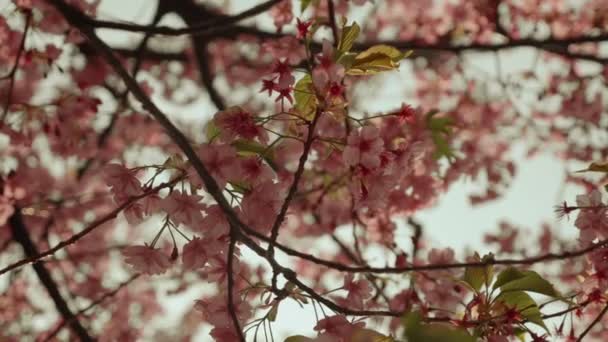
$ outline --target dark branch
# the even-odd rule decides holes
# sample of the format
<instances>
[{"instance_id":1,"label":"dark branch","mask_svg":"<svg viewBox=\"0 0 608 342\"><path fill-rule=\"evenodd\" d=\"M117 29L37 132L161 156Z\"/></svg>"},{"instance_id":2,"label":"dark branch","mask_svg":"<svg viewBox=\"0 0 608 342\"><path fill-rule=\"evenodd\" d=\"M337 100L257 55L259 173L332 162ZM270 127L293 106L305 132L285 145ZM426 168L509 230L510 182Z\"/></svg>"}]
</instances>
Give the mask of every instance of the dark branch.
<instances>
[{"instance_id":1,"label":"dark branch","mask_svg":"<svg viewBox=\"0 0 608 342\"><path fill-rule=\"evenodd\" d=\"M565 260L583 256L608 245L608 238L582 249L571 251L567 251L560 253L549 253L527 258L513 259L493 259L483 262L467 262L444 264L415 265L403 267L365 267L351 266L329 260L319 258L310 254L304 253L276 242L274 246L286 254L294 257L298 257L307 261L343 272L358 273L377 273L396 274L409 272L441 270L483 266L490 265L531 265L543 262ZM240 226L246 233L265 242L270 242L269 238L245 226Z\"/></svg>"},{"instance_id":2,"label":"dark branch","mask_svg":"<svg viewBox=\"0 0 608 342\"><path fill-rule=\"evenodd\" d=\"M119 285L114 289L104 294L94 301L91 304L75 313L73 320L78 318L77 317L83 314L97 306L109 298L114 296L122 289L138 278L141 274L135 274L127 280ZM47 335L43 342L50 341L62 330L65 325L71 323L71 320L63 320L52 332Z\"/></svg>"},{"instance_id":3,"label":"dark branch","mask_svg":"<svg viewBox=\"0 0 608 342\"><path fill-rule=\"evenodd\" d=\"M82 23L88 26L98 28L112 29L125 31L174 36L184 35L207 36L205 37L213 36L227 29L231 29L233 25L243 20L257 15L263 13L275 5L284 0L270 0L253 7L238 14L231 16L214 14L214 18L209 18L201 17L195 22L190 23L187 28L174 28L166 26L145 25L141 25L130 23L125 23L94 19L87 16L82 18ZM178 1L170 0L177 6L181 6ZM205 20L201 24L200 20Z\"/></svg>"},{"instance_id":4,"label":"dark branch","mask_svg":"<svg viewBox=\"0 0 608 342\"><path fill-rule=\"evenodd\" d=\"M328 11L329 21L329 25L331 29L334 42L334 46L338 46L339 38L336 20L335 7L333 1L334 0L327 0Z\"/></svg>"},{"instance_id":5,"label":"dark branch","mask_svg":"<svg viewBox=\"0 0 608 342\"><path fill-rule=\"evenodd\" d=\"M241 328L238 318L237 311L234 304L234 275L233 273L234 269L233 265L234 261L235 246L237 239L236 233L239 229L232 227L231 230L232 230L230 240L227 258L227 293L228 309L233 322L234 327L238 334L241 341L245 341L245 337Z\"/></svg>"},{"instance_id":6,"label":"dark branch","mask_svg":"<svg viewBox=\"0 0 608 342\"><path fill-rule=\"evenodd\" d=\"M244 226L222 193L222 191L192 147L188 139L150 99L145 93L138 83L131 77L120 61L114 54L108 45L97 36L94 31L83 19L85 15L73 6L68 4L63 0L46 0L56 8L72 26L78 29L88 39L98 52L107 62L121 79L137 100L141 102L144 109L146 110L156 119L176 145L182 150L203 182L207 191L218 204L226 216L228 221L238 227Z\"/></svg>"},{"instance_id":7,"label":"dark branch","mask_svg":"<svg viewBox=\"0 0 608 342\"><path fill-rule=\"evenodd\" d=\"M43 258L47 257L68 246L76 242L103 224L113 219L122 211L134 202L171 185L183 179L180 177L171 182L162 184L143 194L128 199L119 206L109 213L93 222L83 230L73 235L69 238L59 243L53 247L41 253L37 253L32 255L28 255L26 258L12 264L0 270L0 275L1 275L12 270L28 264L37 262Z\"/></svg>"},{"instance_id":8,"label":"dark branch","mask_svg":"<svg viewBox=\"0 0 608 342\"><path fill-rule=\"evenodd\" d=\"M308 134L303 149L302 154L300 157L298 167L294 175L294 178L283 203L275 220L271 229L271 236L268 248L269 255L272 257L274 253L274 246L278 237L280 227L283 222L290 204L296 193L300 179L303 174L304 170L314 140L314 134L317 122L322 114L322 110L320 107L316 112L312 122L309 123L308 128Z\"/></svg>"},{"instance_id":9,"label":"dark branch","mask_svg":"<svg viewBox=\"0 0 608 342\"><path fill-rule=\"evenodd\" d=\"M188 61L188 56L183 52L166 52L156 51L149 48L145 48L141 53L141 58L144 60L161 62L166 61L177 61L184 62ZM124 57L131 58L137 57L138 53L137 49L121 48L113 48L113 51ZM96 55L97 51L91 46L89 42L83 42L78 45L78 49L85 55L89 56Z\"/></svg>"},{"instance_id":10,"label":"dark branch","mask_svg":"<svg viewBox=\"0 0 608 342\"><path fill-rule=\"evenodd\" d=\"M208 44L213 39L206 36L192 35L192 44L194 53L198 66L200 81L207 90L210 98L218 110L225 110L225 104L223 99L220 94L214 86L213 82L214 78L211 68L208 50ZM201 19L205 19L211 22L215 20L215 14L208 12L205 8L198 5L191 1L183 1L178 4L173 3L166 0L162 0L161 3L172 4L172 10L184 20L189 27L195 27Z\"/></svg>"},{"instance_id":11,"label":"dark branch","mask_svg":"<svg viewBox=\"0 0 608 342\"><path fill-rule=\"evenodd\" d=\"M95 339L90 336L88 332L72 312L60 292L57 285L42 262L33 264L34 270L64 320L68 321L71 329L78 337L82 341L94 341ZM34 243L30 238L27 227L24 224L22 216L19 208L15 208L14 214L10 217L9 222L13 239L19 243L28 257L37 256L39 253Z\"/></svg>"},{"instance_id":12,"label":"dark branch","mask_svg":"<svg viewBox=\"0 0 608 342\"><path fill-rule=\"evenodd\" d=\"M25 28L24 26L23 36L20 43L19 48L16 54L15 61L13 66L7 75L2 77L1 80L9 79L9 82L6 95L5 104L2 115L0 118L0 126L3 124L8 112L11 102L12 95L15 81L16 73L18 69L21 57L25 49L26 37L30 26L31 20L31 13L28 12L26 15Z\"/></svg>"}]
</instances>

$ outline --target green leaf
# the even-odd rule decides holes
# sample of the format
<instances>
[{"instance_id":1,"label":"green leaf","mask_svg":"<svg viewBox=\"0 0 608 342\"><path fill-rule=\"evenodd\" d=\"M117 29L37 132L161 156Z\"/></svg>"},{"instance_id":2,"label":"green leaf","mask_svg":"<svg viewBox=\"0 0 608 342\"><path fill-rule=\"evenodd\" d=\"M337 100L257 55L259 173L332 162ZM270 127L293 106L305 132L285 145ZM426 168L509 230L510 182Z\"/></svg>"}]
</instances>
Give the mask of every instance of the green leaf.
<instances>
[{"instance_id":1,"label":"green leaf","mask_svg":"<svg viewBox=\"0 0 608 342\"><path fill-rule=\"evenodd\" d=\"M187 161L180 155L177 154L170 156L163 164L164 167L171 169L176 169L180 170L185 168Z\"/></svg>"},{"instance_id":2,"label":"green leaf","mask_svg":"<svg viewBox=\"0 0 608 342\"><path fill-rule=\"evenodd\" d=\"M498 274L497 279L493 286L493 289L499 288L501 286L509 282L525 277L525 273L522 272L513 267L509 267L502 271Z\"/></svg>"},{"instance_id":3,"label":"green leaf","mask_svg":"<svg viewBox=\"0 0 608 342\"><path fill-rule=\"evenodd\" d=\"M278 314L278 312L279 302L276 302L269 311L267 315L269 320L269 321L273 322L275 321Z\"/></svg>"},{"instance_id":4,"label":"green leaf","mask_svg":"<svg viewBox=\"0 0 608 342\"><path fill-rule=\"evenodd\" d=\"M371 47L357 55L357 59L363 59L375 54L381 54L387 56L393 60L394 62L398 62L403 59L411 55L412 51L409 51L404 53L394 47L387 45L383 44L379 44Z\"/></svg>"},{"instance_id":5,"label":"green leaf","mask_svg":"<svg viewBox=\"0 0 608 342\"><path fill-rule=\"evenodd\" d=\"M410 312L403 317L403 324L405 328L404 334L408 342L426 342L430 341L453 342L474 342L477 340L472 336L470 335L466 329L457 328L446 324L435 323L429 324L422 324L422 318L419 312Z\"/></svg>"},{"instance_id":6,"label":"green leaf","mask_svg":"<svg viewBox=\"0 0 608 342\"><path fill-rule=\"evenodd\" d=\"M232 146L236 148L238 153L245 156L258 154L267 153L265 154L271 153L272 150L268 151L266 146L257 142L248 140L238 139L232 143Z\"/></svg>"},{"instance_id":7,"label":"green leaf","mask_svg":"<svg viewBox=\"0 0 608 342\"><path fill-rule=\"evenodd\" d=\"M205 136L207 140L207 142L210 142L216 137L220 134L220 130L215 124L213 120L209 120L206 124L205 127L204 132L205 130Z\"/></svg>"},{"instance_id":8,"label":"green leaf","mask_svg":"<svg viewBox=\"0 0 608 342\"><path fill-rule=\"evenodd\" d=\"M315 111L317 107L317 100L314 92L314 88L311 76L307 74L299 80L295 85L294 92L295 103L294 107L306 118L311 117Z\"/></svg>"},{"instance_id":9,"label":"green leaf","mask_svg":"<svg viewBox=\"0 0 608 342\"><path fill-rule=\"evenodd\" d=\"M539 308L537 304L526 292L522 291L516 291L514 292L502 292L496 299L496 301L504 303L508 307L517 309L521 315L529 321L538 325L542 327L548 331L548 330L542 319L542 315Z\"/></svg>"},{"instance_id":10,"label":"green leaf","mask_svg":"<svg viewBox=\"0 0 608 342\"><path fill-rule=\"evenodd\" d=\"M284 342L312 342L315 340L302 335L293 335L295 336L287 337Z\"/></svg>"},{"instance_id":11,"label":"green leaf","mask_svg":"<svg viewBox=\"0 0 608 342\"><path fill-rule=\"evenodd\" d=\"M394 342L394 339L392 337L384 335L373 330L364 328L362 328L355 331L349 341L352 342Z\"/></svg>"},{"instance_id":12,"label":"green leaf","mask_svg":"<svg viewBox=\"0 0 608 342\"><path fill-rule=\"evenodd\" d=\"M408 56L411 52L402 53L400 50L388 45L381 44L373 46L362 52L356 55L345 54L339 61L347 70L347 74L356 76L371 75L384 71L397 69L399 65L399 61Z\"/></svg>"},{"instance_id":13,"label":"green leaf","mask_svg":"<svg viewBox=\"0 0 608 342\"><path fill-rule=\"evenodd\" d=\"M338 59L345 53L349 51L352 47L355 41L358 37L360 32L360 26L354 21L353 24L349 26L343 26L342 32L339 43L337 49L338 56L337 54L336 58Z\"/></svg>"},{"instance_id":14,"label":"green leaf","mask_svg":"<svg viewBox=\"0 0 608 342\"><path fill-rule=\"evenodd\" d=\"M509 291L524 291L533 292L546 295L551 297L558 298L562 297L552 284L537 273L533 271L517 271L509 270L510 273L504 276L502 282L497 281L498 285L494 285L495 287L499 287L503 293Z\"/></svg>"},{"instance_id":15,"label":"green leaf","mask_svg":"<svg viewBox=\"0 0 608 342\"><path fill-rule=\"evenodd\" d=\"M311 4L312 0L302 0L300 1L301 3L301 12L304 12L310 4Z\"/></svg>"},{"instance_id":16,"label":"green leaf","mask_svg":"<svg viewBox=\"0 0 608 342\"><path fill-rule=\"evenodd\" d=\"M608 162L600 163L594 162L592 163L591 163L587 169L580 170L575 172L597 172L608 173Z\"/></svg>"},{"instance_id":17,"label":"green leaf","mask_svg":"<svg viewBox=\"0 0 608 342\"><path fill-rule=\"evenodd\" d=\"M465 272L463 280L469 285L476 291L479 291L484 283L484 267L466 267Z\"/></svg>"},{"instance_id":18,"label":"green leaf","mask_svg":"<svg viewBox=\"0 0 608 342\"><path fill-rule=\"evenodd\" d=\"M472 287L475 291L479 291L483 284L489 285L493 278L493 265L485 265L487 266L482 266L466 267L464 275L463 280ZM487 255L481 258L476 252L474 256L474 261L479 262L492 260L493 255Z\"/></svg>"},{"instance_id":19,"label":"green leaf","mask_svg":"<svg viewBox=\"0 0 608 342\"><path fill-rule=\"evenodd\" d=\"M448 117L437 117L437 115L440 112L436 110L431 110L426 116L428 127L433 131L446 134L451 134L451 128L454 124L453 120Z\"/></svg>"},{"instance_id":20,"label":"green leaf","mask_svg":"<svg viewBox=\"0 0 608 342\"><path fill-rule=\"evenodd\" d=\"M349 68L346 72L348 75L359 76L373 75L380 72L393 70L398 67L398 63L396 63L388 56L380 53L376 53L362 59L355 58Z\"/></svg>"},{"instance_id":21,"label":"green leaf","mask_svg":"<svg viewBox=\"0 0 608 342\"><path fill-rule=\"evenodd\" d=\"M526 336L527 332L525 329L521 328L518 327L518 328L513 329L513 335L517 337L520 340L518 341L524 342L526 341L525 334Z\"/></svg>"},{"instance_id":22,"label":"green leaf","mask_svg":"<svg viewBox=\"0 0 608 342\"><path fill-rule=\"evenodd\" d=\"M240 181L230 181L229 183L232 187L232 191L239 193L244 194L250 191L251 185L247 182L242 180Z\"/></svg>"},{"instance_id":23,"label":"green leaf","mask_svg":"<svg viewBox=\"0 0 608 342\"><path fill-rule=\"evenodd\" d=\"M344 53L337 61L338 63L342 65L347 72L351 67L355 61L356 55L357 54L351 53Z\"/></svg>"},{"instance_id":24,"label":"green leaf","mask_svg":"<svg viewBox=\"0 0 608 342\"><path fill-rule=\"evenodd\" d=\"M448 140L452 133L452 127L454 123L452 119L448 117L437 117L438 111L434 110L426 114L427 126L431 132L431 136L436 148L434 157L438 159L445 157L450 160L456 157L450 145Z\"/></svg>"},{"instance_id":25,"label":"green leaf","mask_svg":"<svg viewBox=\"0 0 608 342\"><path fill-rule=\"evenodd\" d=\"M238 154L242 156L247 156L258 155L264 159L273 170L277 171L277 166L274 160L274 150L264 145L254 141L240 139L235 141L231 145L236 148Z\"/></svg>"}]
</instances>

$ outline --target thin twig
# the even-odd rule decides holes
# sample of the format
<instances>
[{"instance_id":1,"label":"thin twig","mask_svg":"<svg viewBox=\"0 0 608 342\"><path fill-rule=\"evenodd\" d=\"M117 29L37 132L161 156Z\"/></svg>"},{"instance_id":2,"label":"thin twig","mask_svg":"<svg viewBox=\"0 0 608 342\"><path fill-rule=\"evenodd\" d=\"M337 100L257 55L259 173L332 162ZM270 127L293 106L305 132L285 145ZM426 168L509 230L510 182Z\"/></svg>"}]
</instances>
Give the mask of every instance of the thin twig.
<instances>
[{"instance_id":1,"label":"thin twig","mask_svg":"<svg viewBox=\"0 0 608 342\"><path fill-rule=\"evenodd\" d=\"M329 23L331 29L334 42L334 46L338 46L339 38L336 20L335 7L333 1L334 0L327 0Z\"/></svg>"},{"instance_id":2,"label":"thin twig","mask_svg":"<svg viewBox=\"0 0 608 342\"><path fill-rule=\"evenodd\" d=\"M67 324L71 323L72 320L85 313L100 304L107 299L112 297L118 293L122 289L127 286L141 275L139 274L135 274L127 280L119 285L114 289L105 293L96 300L86 307L80 310L74 314L74 318L71 320L64 320L49 334L44 338L43 342L51 341L63 328Z\"/></svg>"},{"instance_id":3,"label":"thin twig","mask_svg":"<svg viewBox=\"0 0 608 342\"><path fill-rule=\"evenodd\" d=\"M268 250L269 256L271 259L274 255L274 247L279 235L279 229L283 222L292 200L297 192L299 182L304 170L314 139L314 134L316 125L322 113L321 109L318 108L312 121L308 126L308 132L306 141L304 145L302 153L300 157L298 167L294 175L294 178L283 203L275 220L271 229L271 235ZM272 279L273 287L276 287L276 274Z\"/></svg>"},{"instance_id":4,"label":"thin twig","mask_svg":"<svg viewBox=\"0 0 608 342\"><path fill-rule=\"evenodd\" d=\"M233 265L234 259L235 245L237 240L235 234L231 234L231 236L228 250L227 271L227 291L228 309L233 322L234 327L239 336L241 341L245 341L245 337L240 325L238 318L237 312L234 303L234 291L233 293L234 286L234 282ZM230 228L234 231L236 231L236 228Z\"/></svg>"},{"instance_id":5,"label":"thin twig","mask_svg":"<svg viewBox=\"0 0 608 342\"><path fill-rule=\"evenodd\" d=\"M66 247L73 244L90 233L95 229L107 222L113 219L123 210L136 201L157 192L162 189L174 184L181 179L181 177L171 182L162 184L140 195L132 197L128 199L112 211L104 216L94 221L86 228L67 239L59 243L53 247L43 252L30 255L26 258L16 262L0 270L0 275L20 267L31 263L35 263L48 256L49 256Z\"/></svg>"},{"instance_id":6,"label":"thin twig","mask_svg":"<svg viewBox=\"0 0 608 342\"><path fill-rule=\"evenodd\" d=\"M349 266L341 263L319 258L309 254L301 252L287 246L275 242L275 247L279 249L288 255L296 257L343 272L360 273L391 273L396 274L417 271L424 271L441 270L483 266L490 265L530 265L547 261L565 260L577 257L583 256L597 249L608 245L608 239L592 244L585 248L572 251L567 251L560 253L549 253L527 258L513 259L492 259L482 262L467 262L444 264L415 265L403 267L365 267ZM266 242L270 242L269 238L251 229L245 227L241 227L246 233Z\"/></svg>"},{"instance_id":7,"label":"thin twig","mask_svg":"<svg viewBox=\"0 0 608 342\"><path fill-rule=\"evenodd\" d=\"M185 28L174 28L166 26L144 25L140 25L131 23L117 22L95 19L88 17L82 18L88 26L134 32L142 32L152 34L158 34L171 36L188 35L211 36L224 29L229 28L236 23L243 20L265 12L269 9L283 0L269 0L233 16L219 15L212 20L208 20L203 23L194 23Z\"/></svg>"},{"instance_id":8,"label":"thin twig","mask_svg":"<svg viewBox=\"0 0 608 342\"><path fill-rule=\"evenodd\" d=\"M26 37L30 26L31 20L31 12L27 12L26 16L26 20L23 35L20 44L19 48L16 55L14 64L11 70L6 76L2 77L2 79L8 78L9 80L8 88L5 101L5 105L3 111L2 116L0 119L0 126L3 124L9 109L10 103L12 96L14 85L16 73L17 72L21 57L25 48Z\"/></svg>"},{"instance_id":9,"label":"thin twig","mask_svg":"<svg viewBox=\"0 0 608 342\"><path fill-rule=\"evenodd\" d=\"M581 334L578 338L577 341L582 341L583 339L590 331L603 317L608 310L608 306L607 304L594 320Z\"/></svg>"},{"instance_id":10,"label":"thin twig","mask_svg":"<svg viewBox=\"0 0 608 342\"><path fill-rule=\"evenodd\" d=\"M45 267L43 263L37 263L32 266L36 274L52 300L57 310L64 319L68 321L71 329L78 338L82 341L94 341L94 339L71 311L67 303L61 294L57 285L53 279L49 270ZM24 224L20 209L15 207L15 211L9 219L9 224L13 238L16 241L21 245L26 255L32 257L39 254L36 246L30 237L28 228Z\"/></svg>"}]
</instances>

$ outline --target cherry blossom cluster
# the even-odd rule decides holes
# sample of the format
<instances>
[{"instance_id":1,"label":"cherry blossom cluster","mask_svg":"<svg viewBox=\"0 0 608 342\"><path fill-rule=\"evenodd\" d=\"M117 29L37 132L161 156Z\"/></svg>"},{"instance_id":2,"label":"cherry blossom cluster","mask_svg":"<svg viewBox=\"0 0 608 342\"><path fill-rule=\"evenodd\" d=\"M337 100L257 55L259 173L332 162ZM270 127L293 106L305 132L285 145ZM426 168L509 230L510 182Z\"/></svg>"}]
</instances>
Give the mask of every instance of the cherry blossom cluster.
<instances>
[{"instance_id":1,"label":"cherry blossom cluster","mask_svg":"<svg viewBox=\"0 0 608 342\"><path fill-rule=\"evenodd\" d=\"M602 197L607 174L604 115L606 68L599 44L607 39L605 2L589 0L577 6L563 1L470 1L268 0L233 15L193 0L159 0L153 23L144 25L107 19L100 10L101 0L12 0L0 17L0 278L0 303L9 310L0 314L1 338L106 340L193 339L201 322L210 327L210 337L218 341L253 340L272 335L273 325L285 315L285 301L293 301L316 314L308 336L292 336L290 341L447 340L504 342L522 335L536 341L606 338L608 327L602 319L608 308L608 211ZM579 196L555 207L579 231L575 242L548 220L539 227L525 227L508 218L480 238L495 252L484 255L431 244L417 216L465 177L480 182L479 192L468 194L472 207L502 198L518 173L512 154L515 142L523 143L529 156L547 152L564 160L566 186L583 186ZM162 314L161 296L187 293L205 287L172 331L159 331L149 323ZM531 47L536 55L532 67L506 74L507 55L514 47ZM140 33L143 38L126 47L109 46L101 28ZM186 120L174 106L202 111L197 101L208 98L217 109L208 113L208 120ZM465 54L472 50L494 57L496 72L488 74ZM165 27L161 20L168 13L182 18L186 28ZM399 88L390 77L398 78L410 88L389 101L382 96ZM258 16L275 27L271 32L241 21ZM54 304L44 308L28 293L44 291ZM51 312L52 323L41 328L28 320ZM582 172L570 172L570 165L590 165ZM365 12L365 22L355 22Z\"/></svg>"}]
</instances>

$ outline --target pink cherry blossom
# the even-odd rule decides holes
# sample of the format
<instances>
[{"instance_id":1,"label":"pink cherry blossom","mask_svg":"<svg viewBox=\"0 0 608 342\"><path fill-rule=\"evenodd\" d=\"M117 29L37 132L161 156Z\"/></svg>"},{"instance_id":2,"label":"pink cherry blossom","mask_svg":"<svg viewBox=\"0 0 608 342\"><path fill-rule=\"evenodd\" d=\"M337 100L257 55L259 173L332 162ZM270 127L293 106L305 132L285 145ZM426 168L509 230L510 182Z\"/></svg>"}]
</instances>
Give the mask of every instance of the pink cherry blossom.
<instances>
[{"instance_id":1,"label":"pink cherry blossom","mask_svg":"<svg viewBox=\"0 0 608 342\"><path fill-rule=\"evenodd\" d=\"M279 78L278 79L278 89L283 89L291 86L295 82L295 78L292 74L291 68L286 61L277 60L274 65L272 72L278 74Z\"/></svg>"},{"instance_id":2,"label":"pink cherry blossom","mask_svg":"<svg viewBox=\"0 0 608 342\"><path fill-rule=\"evenodd\" d=\"M206 206L199 201L203 198L197 195L190 195L177 190L175 190L162 200L162 207L167 213L175 224L183 224L190 227L194 227L199 224L200 224L203 218L202 213Z\"/></svg>"},{"instance_id":3,"label":"pink cherry blossom","mask_svg":"<svg viewBox=\"0 0 608 342\"><path fill-rule=\"evenodd\" d=\"M319 93L327 97L328 100L333 103L335 102L339 103L343 102L344 87L341 85L346 71L342 65L334 62L334 52L331 43L325 39L323 42L323 53L318 57L319 65L313 70L312 75L313 84Z\"/></svg>"},{"instance_id":4,"label":"pink cherry blossom","mask_svg":"<svg viewBox=\"0 0 608 342\"><path fill-rule=\"evenodd\" d=\"M239 337L238 333L235 331L234 327L225 327L227 328L222 327L218 328L219 327L214 327L209 334L213 337L215 341L220 342L229 342L236 341L240 338Z\"/></svg>"},{"instance_id":5,"label":"pink cherry blossom","mask_svg":"<svg viewBox=\"0 0 608 342\"><path fill-rule=\"evenodd\" d=\"M158 249L155 249L148 246L131 246L123 249L121 254L125 257L125 262L128 264L137 272L153 275L165 273L171 264L169 258Z\"/></svg>"},{"instance_id":6,"label":"pink cherry blossom","mask_svg":"<svg viewBox=\"0 0 608 342\"><path fill-rule=\"evenodd\" d=\"M150 194L152 195L147 196L143 199L141 201L145 215L153 215L158 213L162 210L163 200L161 197L155 194Z\"/></svg>"},{"instance_id":7,"label":"pink cherry blossom","mask_svg":"<svg viewBox=\"0 0 608 342\"><path fill-rule=\"evenodd\" d=\"M483 240L487 243L497 243L499 246L499 251L505 253L513 253L515 250L516 240L519 234L519 228L515 227L507 222L500 222L499 226L500 228L500 233L495 235L493 234L486 234Z\"/></svg>"},{"instance_id":8,"label":"pink cherry blossom","mask_svg":"<svg viewBox=\"0 0 608 342\"><path fill-rule=\"evenodd\" d=\"M127 197L138 195L141 191L141 186L139 181L133 172L129 170L122 165L113 163L105 166L103 175L105 183L112 188L112 190L117 200L122 200Z\"/></svg>"},{"instance_id":9,"label":"pink cherry blossom","mask_svg":"<svg viewBox=\"0 0 608 342\"><path fill-rule=\"evenodd\" d=\"M274 174L271 168L267 165L259 158L253 157L243 158L240 163L240 168L241 174L240 178L249 181L247 182L254 186L271 180L274 178Z\"/></svg>"},{"instance_id":10,"label":"pink cherry blossom","mask_svg":"<svg viewBox=\"0 0 608 342\"><path fill-rule=\"evenodd\" d=\"M350 340L350 338L356 330L363 328L366 324L362 322L354 323L349 322L344 316L340 315L335 315L320 320L314 328L315 331L323 332L321 336L330 337L334 338L336 342L337 341L345 342Z\"/></svg>"},{"instance_id":11,"label":"pink cherry blossom","mask_svg":"<svg viewBox=\"0 0 608 342\"><path fill-rule=\"evenodd\" d=\"M296 28L297 30L297 38L300 39L305 39L307 36L309 31L309 27L312 25L312 21L301 21L300 18L296 18L297 20Z\"/></svg>"},{"instance_id":12,"label":"pink cherry blossom","mask_svg":"<svg viewBox=\"0 0 608 342\"><path fill-rule=\"evenodd\" d=\"M278 30L280 31L284 25L289 24L293 20L293 16L292 7L291 1L283 1L273 7L270 12L271 15L274 19L274 23Z\"/></svg>"},{"instance_id":13,"label":"pink cherry blossom","mask_svg":"<svg viewBox=\"0 0 608 342\"><path fill-rule=\"evenodd\" d=\"M419 111L415 110L412 106L409 105L404 103L399 111L397 115L400 121L406 123L412 123L416 121L416 116L419 115Z\"/></svg>"},{"instance_id":14,"label":"pink cherry blossom","mask_svg":"<svg viewBox=\"0 0 608 342\"><path fill-rule=\"evenodd\" d=\"M587 244L599 237L604 237L608 236L608 216L606 207L603 203L601 194L597 189L586 195L578 195L576 199L577 206L582 207L574 223L576 227L580 229L580 239L582 243Z\"/></svg>"},{"instance_id":15,"label":"pink cherry blossom","mask_svg":"<svg viewBox=\"0 0 608 342\"><path fill-rule=\"evenodd\" d=\"M189 242L184 246L182 253L182 261L184 268L189 269L197 269L202 267L206 264L208 256L207 253L207 243L199 237L195 237Z\"/></svg>"},{"instance_id":16,"label":"pink cherry blossom","mask_svg":"<svg viewBox=\"0 0 608 342\"><path fill-rule=\"evenodd\" d=\"M225 283L227 279L227 273L228 267L227 263L226 256L221 254L219 254L209 258L208 263L202 271L206 279L210 281L216 282L220 284ZM238 266L236 269L238 270Z\"/></svg>"},{"instance_id":17,"label":"pink cherry blossom","mask_svg":"<svg viewBox=\"0 0 608 342\"><path fill-rule=\"evenodd\" d=\"M306 58L306 52L305 48L301 45L295 37L287 35L276 40L269 41L265 41L262 45L263 50L269 53L276 60L285 60L291 65L296 65Z\"/></svg>"},{"instance_id":18,"label":"pink cherry blossom","mask_svg":"<svg viewBox=\"0 0 608 342\"><path fill-rule=\"evenodd\" d=\"M144 217L144 209L142 204L140 203L133 203L127 207L124 212L125 218L126 218L128 223L132 225L136 225L142 222Z\"/></svg>"},{"instance_id":19,"label":"pink cherry blossom","mask_svg":"<svg viewBox=\"0 0 608 342\"><path fill-rule=\"evenodd\" d=\"M267 181L258 185L250 193L245 196L241 204L242 215L245 222L253 228L262 232L269 231L280 208L283 202L285 191L282 186L271 181Z\"/></svg>"},{"instance_id":20,"label":"pink cherry blossom","mask_svg":"<svg viewBox=\"0 0 608 342\"><path fill-rule=\"evenodd\" d=\"M253 115L239 107L231 107L224 111L221 111L215 114L214 121L220 130L222 139L230 143L238 137L250 140L257 138L262 142L266 142L267 139L267 135L263 128L259 126L255 123Z\"/></svg>"},{"instance_id":21,"label":"pink cherry blossom","mask_svg":"<svg viewBox=\"0 0 608 342\"><path fill-rule=\"evenodd\" d=\"M450 263L454 261L454 256L455 254L453 249L449 248L441 249L434 248L429 251L428 256L429 263L434 264L443 264Z\"/></svg>"},{"instance_id":22,"label":"pink cherry blossom","mask_svg":"<svg viewBox=\"0 0 608 342\"><path fill-rule=\"evenodd\" d=\"M379 167L381 162L380 154L383 150L384 143L379 136L379 132L377 128L373 126L364 126L363 128L350 134L348 138L347 145L344 150L343 155L343 159L346 165L353 166L361 165L368 169L373 169Z\"/></svg>"},{"instance_id":23,"label":"pink cherry blossom","mask_svg":"<svg viewBox=\"0 0 608 342\"><path fill-rule=\"evenodd\" d=\"M221 208L217 205L212 205L205 209L206 214L198 226L192 228L209 238L214 240L218 240L226 237L229 233L230 227L228 222Z\"/></svg>"},{"instance_id":24,"label":"pink cherry blossom","mask_svg":"<svg viewBox=\"0 0 608 342\"><path fill-rule=\"evenodd\" d=\"M231 180L237 180L240 172L238 168L236 151L231 145L211 145L205 144L199 150L199 154L206 167L211 173L221 189ZM198 186L202 186L202 182L197 174L193 170L191 173L191 179L192 183Z\"/></svg>"},{"instance_id":25,"label":"pink cherry blossom","mask_svg":"<svg viewBox=\"0 0 608 342\"><path fill-rule=\"evenodd\" d=\"M355 308L363 308L365 300L371 297L372 293L372 289L368 281L363 279L354 282L354 277L351 273L345 276L343 287L347 292L348 290L347 301Z\"/></svg>"},{"instance_id":26,"label":"pink cherry blossom","mask_svg":"<svg viewBox=\"0 0 608 342\"><path fill-rule=\"evenodd\" d=\"M203 314L204 320L214 326L215 335L220 338L230 338L235 334L234 327L230 314L228 310L226 297L228 295L224 292L220 292L216 296L196 301L195 308ZM251 306L245 301L240 300L238 293L235 293L234 298L235 313L240 320L244 320L251 315Z\"/></svg>"},{"instance_id":27,"label":"pink cherry blossom","mask_svg":"<svg viewBox=\"0 0 608 342\"><path fill-rule=\"evenodd\" d=\"M608 68L603 47L608 40L608 5L605 0L447 1L366 0L229 2L192 0L164 1L143 18L128 18L112 0L11 0L0 14L0 243L2 290L0 340L168 341L178 340L255 341L274 331L281 322L300 315L296 304L318 313L316 325L304 326L300 339L321 342L368 340L374 335L411 339L402 318L405 311L420 314L422 330L444 330L483 341L507 342L521 332L526 340L607 340L608 324L602 318L608 286L608 212L601 196L608 184L606 126ZM563 309L552 310L553 296L533 297L539 311L552 335L539 331L526 312L513 308L491 283L471 290L470 270L457 261L475 262L474 249L458 246L437 247L435 236L444 229L484 244L476 252L494 254L493 283L509 267L521 272L535 271L569 298ZM531 214L541 215L560 202L558 213L577 218L552 227L544 223L530 225L519 205L501 207L497 228L478 233L473 212L502 199L509 200L529 160L558 163L534 175L542 182L554 181L561 197L548 201L530 189ZM426 217L443 213L431 207L456 190L469 205L458 212L468 223L436 227ZM164 296L185 298L200 290L206 295L175 318L165 305ZM117 251L133 275L115 272ZM351 268L373 267L375 272L353 272ZM521 46L533 59L518 59ZM166 273L181 254L180 268ZM139 275L164 274L161 280ZM580 194L574 206L571 190ZM578 241L569 237L578 230Z\"/></svg>"}]
</instances>

